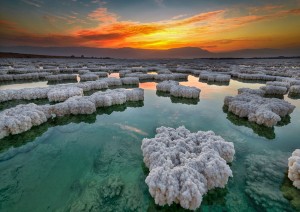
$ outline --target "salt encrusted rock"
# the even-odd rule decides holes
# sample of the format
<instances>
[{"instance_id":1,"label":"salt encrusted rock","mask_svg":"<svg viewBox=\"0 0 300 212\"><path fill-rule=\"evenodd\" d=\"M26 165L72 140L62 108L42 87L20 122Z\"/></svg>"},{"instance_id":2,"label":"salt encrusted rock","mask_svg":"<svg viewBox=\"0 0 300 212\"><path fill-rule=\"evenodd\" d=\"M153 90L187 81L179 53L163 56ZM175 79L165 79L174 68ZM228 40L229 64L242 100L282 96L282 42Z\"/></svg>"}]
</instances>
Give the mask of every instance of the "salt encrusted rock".
<instances>
[{"instance_id":1,"label":"salt encrusted rock","mask_svg":"<svg viewBox=\"0 0 300 212\"><path fill-rule=\"evenodd\" d=\"M257 80L272 81L276 80L276 77L275 76L271 76L263 74L250 74L240 73L236 76L240 79L249 80Z\"/></svg>"},{"instance_id":2,"label":"salt encrusted rock","mask_svg":"<svg viewBox=\"0 0 300 212\"><path fill-rule=\"evenodd\" d=\"M80 71L79 69L78 74L82 75L86 74L91 73L90 70L84 69L81 70Z\"/></svg>"},{"instance_id":3,"label":"salt encrusted rock","mask_svg":"<svg viewBox=\"0 0 300 212\"><path fill-rule=\"evenodd\" d=\"M188 76L187 74L177 73L173 73L171 74L161 74L153 75L155 80L160 80L158 81L165 80L187 80Z\"/></svg>"},{"instance_id":4,"label":"salt encrusted rock","mask_svg":"<svg viewBox=\"0 0 300 212\"><path fill-rule=\"evenodd\" d=\"M53 105L41 105L39 106L33 103L25 105L19 105L13 108L8 109L0 112L0 139L11 134L17 134L29 130L32 126L36 126L48 121L46 120L53 116L62 116L71 114L75 115L80 114L90 114L96 111L96 107L103 107L110 106L118 104L122 104L128 101L140 101L144 99L144 90L139 88L129 90L123 89L108 90L104 92L99 91L95 93L90 96L74 96L68 99L64 102ZM81 95L83 89L72 87L68 92L75 92L80 91ZM58 98L60 97L54 96L59 94L55 93L53 98Z\"/></svg>"},{"instance_id":5,"label":"salt encrusted rock","mask_svg":"<svg viewBox=\"0 0 300 212\"><path fill-rule=\"evenodd\" d=\"M137 72L135 73L129 73L125 74L125 77L136 77L140 79L138 80L154 80L155 75L153 74L149 74Z\"/></svg>"},{"instance_id":6,"label":"salt encrusted rock","mask_svg":"<svg viewBox=\"0 0 300 212\"><path fill-rule=\"evenodd\" d=\"M137 77L126 77L121 79L122 83L122 84L127 85L139 85L139 78Z\"/></svg>"},{"instance_id":7,"label":"salt encrusted rock","mask_svg":"<svg viewBox=\"0 0 300 212\"><path fill-rule=\"evenodd\" d=\"M117 78L114 78L110 77L112 78L107 78L101 79L102 81L107 83L109 87L112 86L121 86L122 84L122 83L121 79Z\"/></svg>"},{"instance_id":8,"label":"salt encrusted rock","mask_svg":"<svg viewBox=\"0 0 300 212\"><path fill-rule=\"evenodd\" d=\"M108 75L108 73L106 72L91 72L94 74L98 76L99 77L107 77Z\"/></svg>"},{"instance_id":9,"label":"salt encrusted rock","mask_svg":"<svg viewBox=\"0 0 300 212\"><path fill-rule=\"evenodd\" d=\"M124 77L128 74L132 73L131 70L121 70L120 72L119 70L119 75L120 77Z\"/></svg>"},{"instance_id":10,"label":"salt encrusted rock","mask_svg":"<svg viewBox=\"0 0 300 212\"><path fill-rule=\"evenodd\" d=\"M238 94L246 93L260 95L258 96L263 96L265 95L265 91L260 89L256 89L244 88L239 88L238 90Z\"/></svg>"},{"instance_id":11,"label":"salt encrusted rock","mask_svg":"<svg viewBox=\"0 0 300 212\"><path fill-rule=\"evenodd\" d=\"M166 92L170 92L172 86L178 86L179 84L179 82L170 80L165 81L161 82L156 85L156 89L159 91Z\"/></svg>"},{"instance_id":12,"label":"salt encrusted rock","mask_svg":"<svg viewBox=\"0 0 300 212\"><path fill-rule=\"evenodd\" d=\"M149 188L149 192L154 199L156 204L163 205L175 203L179 203L184 208L194 210L200 206L202 201L202 197L209 190L218 187L224 188L227 183L230 176L232 177L232 171L226 162L232 162L235 151L233 143L227 142L221 137L216 135L211 131L206 132L200 131L192 133L182 126L176 129L164 127L157 128L155 138L149 139L143 139L141 148L143 152L144 160L145 165L149 168L150 172L145 181Z\"/></svg>"},{"instance_id":13,"label":"salt encrusted rock","mask_svg":"<svg viewBox=\"0 0 300 212\"><path fill-rule=\"evenodd\" d=\"M300 189L300 149L296 149L292 154L292 155L288 160L288 164L289 168L288 173L288 177L292 182L293 180L293 184L296 188Z\"/></svg>"},{"instance_id":14,"label":"salt encrusted rock","mask_svg":"<svg viewBox=\"0 0 300 212\"><path fill-rule=\"evenodd\" d=\"M96 90L107 89L109 87L107 82L106 82L102 80L98 80L94 81L89 81L81 83L75 84L73 85L79 88L82 88L84 92L85 91Z\"/></svg>"},{"instance_id":15,"label":"salt encrusted rock","mask_svg":"<svg viewBox=\"0 0 300 212\"><path fill-rule=\"evenodd\" d=\"M0 139L11 134L18 134L26 131L30 129L34 126L40 125L41 124L47 121L48 118L46 112L45 114L41 108L43 106L38 106L32 103L31 104L23 105L19 105L13 108L5 110L0 113Z\"/></svg>"},{"instance_id":16,"label":"salt encrusted rock","mask_svg":"<svg viewBox=\"0 0 300 212\"><path fill-rule=\"evenodd\" d=\"M0 81L12 81L13 80L13 76L8 74L4 74L2 75L1 73L0 77Z\"/></svg>"},{"instance_id":17,"label":"salt encrusted rock","mask_svg":"<svg viewBox=\"0 0 300 212\"><path fill-rule=\"evenodd\" d=\"M179 85L175 86L172 86L170 90L170 94L175 97L192 98L199 98L199 97L201 90L199 88L187 86Z\"/></svg>"},{"instance_id":18,"label":"salt encrusted rock","mask_svg":"<svg viewBox=\"0 0 300 212\"><path fill-rule=\"evenodd\" d=\"M59 87L50 89L48 93L47 92L47 97L50 102L59 102L64 101L69 98L75 96L83 96L83 89L78 87L68 86L64 86L66 87Z\"/></svg>"},{"instance_id":19,"label":"salt encrusted rock","mask_svg":"<svg viewBox=\"0 0 300 212\"><path fill-rule=\"evenodd\" d=\"M36 80L45 78L45 77L50 74L46 72L41 72L37 73L33 73L19 74L1 74L0 77L0 81L4 81L21 80Z\"/></svg>"},{"instance_id":20,"label":"salt encrusted rock","mask_svg":"<svg viewBox=\"0 0 300 212\"><path fill-rule=\"evenodd\" d=\"M277 86L286 87L288 90L290 87L290 83L288 82L283 82L273 81L269 81L265 83L267 84L265 85L270 86L268 85Z\"/></svg>"},{"instance_id":21,"label":"salt encrusted rock","mask_svg":"<svg viewBox=\"0 0 300 212\"><path fill-rule=\"evenodd\" d=\"M214 73L206 71L202 71L199 75L199 79L202 80L204 80L210 82L229 82L231 78L231 76L227 74L224 74Z\"/></svg>"},{"instance_id":22,"label":"salt encrusted rock","mask_svg":"<svg viewBox=\"0 0 300 212\"><path fill-rule=\"evenodd\" d=\"M73 94L75 95L70 95L67 97L76 96L82 96L81 92L77 89L79 88L84 90L83 91L106 89L110 86L112 87L117 85L118 86L122 85L122 81L120 79L114 78L106 78L94 81L89 81L75 84L59 85L52 86L40 88L27 88L16 90L0 90L0 102L3 102L13 100L19 100L23 99L27 100L36 99L42 99L47 98L51 101L59 101L54 99L61 99L59 98L54 98L54 93L58 93L56 94L59 95L59 90L63 91L62 96L65 96L66 94L64 91L65 89L70 90L70 89L74 91ZM51 100L48 97L48 92L53 89L53 93L50 96ZM62 97L63 101L67 98Z\"/></svg>"},{"instance_id":23,"label":"salt encrusted rock","mask_svg":"<svg viewBox=\"0 0 300 212\"><path fill-rule=\"evenodd\" d=\"M288 91L288 90L285 86L281 86L267 85L268 86L263 86L259 88L265 92L265 94L270 95L283 95L287 93Z\"/></svg>"},{"instance_id":24,"label":"salt encrusted rock","mask_svg":"<svg viewBox=\"0 0 300 212\"><path fill-rule=\"evenodd\" d=\"M93 73L85 73L87 74L80 75L80 80L83 81L92 81L100 79L99 78L99 76Z\"/></svg>"},{"instance_id":25,"label":"salt encrusted rock","mask_svg":"<svg viewBox=\"0 0 300 212\"><path fill-rule=\"evenodd\" d=\"M292 94L300 94L300 85L292 85L289 90L289 93Z\"/></svg>"},{"instance_id":26,"label":"salt encrusted rock","mask_svg":"<svg viewBox=\"0 0 300 212\"><path fill-rule=\"evenodd\" d=\"M49 81L53 81L68 80L76 80L77 78L77 74L60 74L56 75L49 75L44 78Z\"/></svg>"},{"instance_id":27,"label":"salt encrusted rock","mask_svg":"<svg viewBox=\"0 0 300 212\"><path fill-rule=\"evenodd\" d=\"M199 98L199 95L201 91L199 88L186 86L181 85L180 86L178 82L170 80L166 80L168 81L164 81L157 84L156 87L158 91L169 92L172 96L176 97L191 98Z\"/></svg>"},{"instance_id":28,"label":"salt encrusted rock","mask_svg":"<svg viewBox=\"0 0 300 212\"><path fill-rule=\"evenodd\" d=\"M295 108L295 106L286 101L280 99L272 98L265 98L258 95L245 92L238 95L234 97L229 96L225 97L224 102L225 105L228 106L228 110L233 113L241 117L247 117L249 121L255 122L258 124L264 125L268 127L271 127L277 124L281 119L283 117L292 113Z\"/></svg>"}]
</instances>

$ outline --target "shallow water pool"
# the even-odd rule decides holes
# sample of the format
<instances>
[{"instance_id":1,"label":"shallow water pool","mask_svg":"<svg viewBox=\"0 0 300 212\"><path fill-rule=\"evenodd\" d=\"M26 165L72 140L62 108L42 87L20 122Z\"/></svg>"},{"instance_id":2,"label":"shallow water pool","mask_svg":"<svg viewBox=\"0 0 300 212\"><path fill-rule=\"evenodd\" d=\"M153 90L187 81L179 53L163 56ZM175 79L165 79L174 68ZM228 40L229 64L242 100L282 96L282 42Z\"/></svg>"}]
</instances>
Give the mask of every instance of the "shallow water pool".
<instances>
[{"instance_id":1,"label":"shallow water pool","mask_svg":"<svg viewBox=\"0 0 300 212\"><path fill-rule=\"evenodd\" d=\"M144 181L148 173L147 169L144 165L140 147L143 137L154 137L156 128L162 126L177 127L183 125L191 131L212 130L225 139L234 143L236 152L235 158L231 165L234 175L224 189L216 189L208 193L204 198L199 211L296 211L295 202L284 197L284 191L290 188L294 196L299 195L299 191L295 190L286 179L287 165L287 159L295 149L300 147L299 133L300 119L300 100L292 100L285 95L284 99L297 106L293 113L272 129L256 125L227 112L223 105L224 96L237 94L237 89L242 87L259 88L262 83L247 83L231 80L230 85L209 85L198 81L197 77L189 76L189 81L180 83L201 88L200 101L184 101L156 92L154 82L141 83L140 87L145 89L145 102L131 103L97 110L97 114L64 117L54 119L25 133L8 137L0 140L0 211L179 211L183 209L176 205L161 207L156 206L153 199L149 194L147 186Z\"/></svg>"}]
</instances>

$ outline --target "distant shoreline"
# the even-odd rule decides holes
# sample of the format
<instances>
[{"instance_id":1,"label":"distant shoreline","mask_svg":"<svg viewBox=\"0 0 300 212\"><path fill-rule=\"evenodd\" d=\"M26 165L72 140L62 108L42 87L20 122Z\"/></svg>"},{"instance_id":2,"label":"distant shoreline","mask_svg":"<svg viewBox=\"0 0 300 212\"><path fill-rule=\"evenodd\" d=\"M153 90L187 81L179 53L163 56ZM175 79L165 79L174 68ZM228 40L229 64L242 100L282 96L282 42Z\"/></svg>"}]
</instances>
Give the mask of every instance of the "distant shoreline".
<instances>
[{"instance_id":1,"label":"distant shoreline","mask_svg":"<svg viewBox=\"0 0 300 212\"><path fill-rule=\"evenodd\" d=\"M34 58L39 59L43 59L47 58L52 59L123 59L121 58L101 57L88 57L80 56L82 57L74 56L58 56L50 55L30 54L16 53L10 52L0 52L0 57L1 59L5 58L9 59L10 58L20 58L27 59L25 58L32 59ZM300 56L295 56L289 57L283 56L280 56L276 57L251 57L247 58L241 57L230 57L210 58L144 58L148 60L163 59L189 59L218 60L227 60L246 59L300 59ZM126 59L128 58L123 58Z\"/></svg>"}]
</instances>

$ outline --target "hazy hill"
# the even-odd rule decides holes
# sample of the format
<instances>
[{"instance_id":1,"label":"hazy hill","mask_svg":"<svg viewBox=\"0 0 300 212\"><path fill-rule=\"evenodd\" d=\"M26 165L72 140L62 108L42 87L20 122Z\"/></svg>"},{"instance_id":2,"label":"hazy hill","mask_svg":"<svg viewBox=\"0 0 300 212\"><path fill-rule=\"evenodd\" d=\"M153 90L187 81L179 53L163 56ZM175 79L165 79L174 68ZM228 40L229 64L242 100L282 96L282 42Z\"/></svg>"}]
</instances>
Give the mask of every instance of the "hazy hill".
<instances>
[{"instance_id":1,"label":"hazy hill","mask_svg":"<svg viewBox=\"0 0 300 212\"><path fill-rule=\"evenodd\" d=\"M127 48L120 48L116 49L108 48L75 47L42 47L20 46L15 47L0 47L0 52L11 52L25 54L51 55L54 56L69 56L73 55L79 57L83 55L86 57L101 57L124 58L134 58L139 59L143 58L147 59L152 58L210 58L235 57L239 58L244 57L244 58L253 57L273 57L284 56L288 57L295 56L300 56L300 48L282 49L247 49L229 52L218 53L214 53L195 47L191 47L175 48L164 50L143 49Z\"/></svg>"}]
</instances>

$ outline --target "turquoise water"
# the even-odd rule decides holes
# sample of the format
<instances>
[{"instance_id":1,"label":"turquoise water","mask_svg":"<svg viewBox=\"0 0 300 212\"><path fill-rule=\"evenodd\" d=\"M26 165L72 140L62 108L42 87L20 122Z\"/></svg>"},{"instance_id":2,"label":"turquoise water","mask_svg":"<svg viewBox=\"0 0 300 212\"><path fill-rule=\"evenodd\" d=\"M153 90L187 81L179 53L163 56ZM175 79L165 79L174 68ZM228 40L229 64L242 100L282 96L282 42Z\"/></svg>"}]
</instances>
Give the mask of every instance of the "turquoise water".
<instances>
[{"instance_id":1,"label":"turquoise water","mask_svg":"<svg viewBox=\"0 0 300 212\"><path fill-rule=\"evenodd\" d=\"M145 89L145 102L132 103L98 110L96 114L85 116L72 116L54 119L25 133L5 138L0 141L0 211L178 211L182 210L177 206L157 207L149 194L147 186L144 181L148 172L143 163L142 153L140 148L143 137L154 137L156 127L162 126L177 127L183 125L191 131L212 130L225 139L234 143L236 151L235 158L231 165L234 177L230 179L225 189L215 189L205 196L199 211L296 211L288 200L282 196L281 186L286 177L287 167L287 159L295 149L300 147L299 133L300 119L300 100L291 99L286 96L284 98L296 106L295 111L281 123L273 128L265 128L236 117L232 114L228 114L223 106L224 97L228 95L235 95L240 87L258 88L263 84L257 83L246 83L232 80L228 86L209 85L199 82L197 78L190 76L188 81L181 84L196 86L202 89L199 102L184 101L156 93L155 88L155 83L141 83L140 87Z\"/></svg>"}]
</instances>

